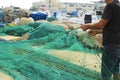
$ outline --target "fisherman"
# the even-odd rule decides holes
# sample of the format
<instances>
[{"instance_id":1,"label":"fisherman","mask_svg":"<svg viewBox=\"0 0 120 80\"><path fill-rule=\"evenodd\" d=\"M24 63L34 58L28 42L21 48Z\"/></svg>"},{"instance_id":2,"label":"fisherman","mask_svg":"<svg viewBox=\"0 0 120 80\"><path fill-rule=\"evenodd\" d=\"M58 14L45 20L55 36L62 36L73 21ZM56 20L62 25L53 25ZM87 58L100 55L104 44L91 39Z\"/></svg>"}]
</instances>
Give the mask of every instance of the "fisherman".
<instances>
[{"instance_id":1,"label":"fisherman","mask_svg":"<svg viewBox=\"0 0 120 80\"><path fill-rule=\"evenodd\" d=\"M103 80L111 80L112 74L114 79L115 80L120 80L120 21L119 23L120 19L120 5L119 0L105 0L106 4L105 8L103 12L102 17L99 21L95 23L90 23L84 24L80 27L85 31L88 29L103 29L103 48L102 59L101 72Z\"/></svg>"}]
</instances>

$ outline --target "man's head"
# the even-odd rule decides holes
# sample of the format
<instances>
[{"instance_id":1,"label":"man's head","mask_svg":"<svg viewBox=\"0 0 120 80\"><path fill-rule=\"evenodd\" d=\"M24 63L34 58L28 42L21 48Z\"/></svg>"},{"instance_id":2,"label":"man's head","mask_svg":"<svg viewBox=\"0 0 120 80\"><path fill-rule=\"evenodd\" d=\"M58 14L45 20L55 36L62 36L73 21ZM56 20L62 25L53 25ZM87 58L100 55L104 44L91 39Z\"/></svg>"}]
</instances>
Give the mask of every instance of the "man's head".
<instances>
[{"instance_id":1,"label":"man's head","mask_svg":"<svg viewBox=\"0 0 120 80\"><path fill-rule=\"evenodd\" d=\"M107 4L112 2L113 1L118 1L119 3L119 0L105 0L105 1Z\"/></svg>"},{"instance_id":2,"label":"man's head","mask_svg":"<svg viewBox=\"0 0 120 80\"><path fill-rule=\"evenodd\" d=\"M114 0L105 0L106 4L110 3Z\"/></svg>"}]
</instances>

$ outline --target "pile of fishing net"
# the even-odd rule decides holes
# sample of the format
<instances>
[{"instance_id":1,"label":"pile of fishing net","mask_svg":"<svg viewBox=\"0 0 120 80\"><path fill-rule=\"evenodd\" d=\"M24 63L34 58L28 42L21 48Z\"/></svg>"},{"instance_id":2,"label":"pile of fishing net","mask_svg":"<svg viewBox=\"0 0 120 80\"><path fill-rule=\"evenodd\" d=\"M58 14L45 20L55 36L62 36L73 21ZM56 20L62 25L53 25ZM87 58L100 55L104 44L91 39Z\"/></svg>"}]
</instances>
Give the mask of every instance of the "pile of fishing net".
<instances>
[{"instance_id":1,"label":"pile of fishing net","mask_svg":"<svg viewBox=\"0 0 120 80\"><path fill-rule=\"evenodd\" d=\"M101 50L99 49L90 48L84 45L84 43L83 43L77 39L76 35L74 35L74 31L69 31L71 32L66 31L62 26L54 25L48 22L40 23L38 23L34 22L36 23L31 23L24 26L21 26L21 28L31 28L26 30L25 34L29 34L28 39L28 40L17 41L13 42L5 41L0 42L0 71L1 71L11 76L15 80L101 80L100 75L100 73L83 67L82 66L78 66L67 61L66 61L59 59L47 54L49 51L53 49L66 50L78 51L87 53L92 54L96 54L101 52ZM2 31L7 30L2 28L0 32L1 32L2 35ZM21 30L19 31L23 31L25 30ZM16 27L11 27L14 28Z\"/></svg>"},{"instance_id":2,"label":"pile of fishing net","mask_svg":"<svg viewBox=\"0 0 120 80\"><path fill-rule=\"evenodd\" d=\"M39 41L35 40L31 40L29 41L11 42L1 42L0 45L0 63L0 70L5 73L13 77L14 80L82 80L80 79L89 80L96 80L100 78L100 74L98 72L92 71L92 70L81 67L68 62L54 57L47 54L46 53L50 51L46 49L43 49L39 44L38 46L40 40ZM37 46L35 49L36 44ZM39 49L36 48L38 47Z\"/></svg>"},{"instance_id":3,"label":"pile of fishing net","mask_svg":"<svg viewBox=\"0 0 120 80\"><path fill-rule=\"evenodd\" d=\"M78 38L78 40L82 41L84 44L92 48L102 48L102 40L102 36L97 34L98 35L92 36L91 36L85 31L83 31L83 30L79 28L80 29L76 29L75 32L75 34ZM97 40L100 39L101 39L101 40Z\"/></svg>"},{"instance_id":4,"label":"pile of fishing net","mask_svg":"<svg viewBox=\"0 0 120 80\"><path fill-rule=\"evenodd\" d=\"M3 18L2 16L2 22L11 22L15 20L17 18L24 17L28 17L31 12L29 10L23 9L14 9L11 7L6 7L4 8L3 9L3 16L2 14Z\"/></svg>"},{"instance_id":5,"label":"pile of fishing net","mask_svg":"<svg viewBox=\"0 0 120 80\"><path fill-rule=\"evenodd\" d=\"M55 48L56 49L65 49L63 48L67 49L66 48L70 50L82 51L87 52L85 51L90 52L90 51L92 52L93 50L93 53L99 53L97 52L101 49L97 48L99 49L93 49L96 48L96 44L95 47L93 44L92 46L88 45L91 44L93 43L89 35L86 36L86 38L83 34L84 37L80 37L83 39L85 39L90 40L87 42L90 44L85 44L82 40L79 40L75 34L75 30L68 31L63 28L63 27L59 25L55 25L54 23L54 25L48 22L33 22L35 23L30 23L24 26L19 26L9 27L5 27L1 28L0 32L1 36L2 34L20 36L26 34L30 35L28 36L28 40L38 39L42 39L44 40L40 43L45 47L53 49ZM88 46L91 48L89 50Z\"/></svg>"}]
</instances>

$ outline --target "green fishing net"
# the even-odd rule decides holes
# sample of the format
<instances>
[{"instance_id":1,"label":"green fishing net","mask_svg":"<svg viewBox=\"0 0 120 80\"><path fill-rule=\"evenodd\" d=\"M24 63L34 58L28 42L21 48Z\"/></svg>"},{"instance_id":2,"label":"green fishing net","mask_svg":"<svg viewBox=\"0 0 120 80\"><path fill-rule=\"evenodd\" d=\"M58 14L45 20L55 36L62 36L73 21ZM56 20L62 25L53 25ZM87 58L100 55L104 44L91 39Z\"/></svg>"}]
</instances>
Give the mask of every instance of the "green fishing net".
<instances>
[{"instance_id":1,"label":"green fishing net","mask_svg":"<svg viewBox=\"0 0 120 80\"><path fill-rule=\"evenodd\" d=\"M47 21L51 22L59 19L56 19L58 18L51 16L53 17L47 17Z\"/></svg>"},{"instance_id":2,"label":"green fishing net","mask_svg":"<svg viewBox=\"0 0 120 80\"><path fill-rule=\"evenodd\" d=\"M16 42L2 41L0 43L0 71L1 71L9 75L15 80L101 80L100 73L87 68L82 67L69 62L70 61L65 61L61 59L54 57L46 53L53 49L64 50L78 51L87 53L91 54L95 53L94 54L100 53L101 51L100 49L96 49L90 48L85 45L80 41L78 41L77 37L71 32L67 32L62 26L54 25L53 26L52 24L47 22L39 23L34 22L36 23L31 23L24 26L18 27L19 26L11 27L12 28L22 28L20 29L16 29L18 30L18 32L13 32L17 34L18 34L19 31L20 30L22 34L20 35L25 34L29 34L29 36L28 40L14 41ZM8 30L5 28L0 30L1 34ZM8 29L10 30L12 30L13 29ZM26 28L27 26L27 30Z\"/></svg>"}]
</instances>

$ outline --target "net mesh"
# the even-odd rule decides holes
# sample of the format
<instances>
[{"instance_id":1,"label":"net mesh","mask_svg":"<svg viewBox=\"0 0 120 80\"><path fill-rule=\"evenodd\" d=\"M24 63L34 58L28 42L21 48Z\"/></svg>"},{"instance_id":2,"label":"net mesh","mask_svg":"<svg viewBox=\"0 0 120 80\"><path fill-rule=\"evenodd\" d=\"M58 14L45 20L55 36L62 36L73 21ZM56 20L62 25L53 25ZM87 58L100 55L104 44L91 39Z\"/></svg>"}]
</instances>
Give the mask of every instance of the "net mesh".
<instances>
[{"instance_id":1,"label":"net mesh","mask_svg":"<svg viewBox=\"0 0 120 80\"><path fill-rule=\"evenodd\" d=\"M101 51L100 49L96 49L90 48L85 45L77 39L75 35L71 33L68 33L62 26L54 25L51 24L47 22L48 23L38 23L34 22L36 23L31 23L24 26L19 26L9 27L15 29L20 28L24 29L24 31L20 29L16 31L20 32L18 31L23 31L23 35L25 29L25 33L28 34L29 34L29 36L28 40L16 41L15 42L3 41L0 42L0 71L1 71L11 76L15 80L101 80L100 73L84 67L73 64L68 61L63 60L52 56L46 53L53 49L66 50L78 51L87 53L92 54L100 53ZM8 30L8 29L9 28L2 28L0 32L5 34L7 34L3 32ZM15 33L14 31L14 35L18 34L20 33ZM26 26L27 28L27 30L26 31ZM12 30L13 29L9 29L10 30Z\"/></svg>"}]
</instances>

